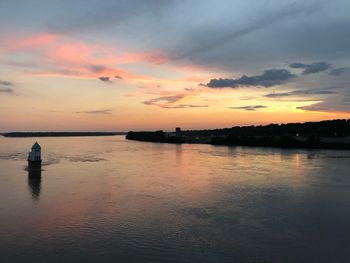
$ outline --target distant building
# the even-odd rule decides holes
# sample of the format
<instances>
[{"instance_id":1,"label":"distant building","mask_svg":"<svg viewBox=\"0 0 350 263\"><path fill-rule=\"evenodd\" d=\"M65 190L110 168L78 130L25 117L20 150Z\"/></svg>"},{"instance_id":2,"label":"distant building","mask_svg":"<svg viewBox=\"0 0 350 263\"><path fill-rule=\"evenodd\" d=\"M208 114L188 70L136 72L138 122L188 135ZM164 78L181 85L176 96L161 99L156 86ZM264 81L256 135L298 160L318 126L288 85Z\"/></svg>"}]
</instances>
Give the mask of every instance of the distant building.
<instances>
[{"instance_id":1,"label":"distant building","mask_svg":"<svg viewBox=\"0 0 350 263\"><path fill-rule=\"evenodd\" d=\"M176 127L175 132L175 136L177 137L181 137L182 136L182 132L180 127Z\"/></svg>"},{"instance_id":2,"label":"distant building","mask_svg":"<svg viewBox=\"0 0 350 263\"><path fill-rule=\"evenodd\" d=\"M32 147L31 153L30 151L28 154L28 168L30 169L41 168L41 161L42 163L41 156L41 146L36 142L35 142Z\"/></svg>"}]
</instances>

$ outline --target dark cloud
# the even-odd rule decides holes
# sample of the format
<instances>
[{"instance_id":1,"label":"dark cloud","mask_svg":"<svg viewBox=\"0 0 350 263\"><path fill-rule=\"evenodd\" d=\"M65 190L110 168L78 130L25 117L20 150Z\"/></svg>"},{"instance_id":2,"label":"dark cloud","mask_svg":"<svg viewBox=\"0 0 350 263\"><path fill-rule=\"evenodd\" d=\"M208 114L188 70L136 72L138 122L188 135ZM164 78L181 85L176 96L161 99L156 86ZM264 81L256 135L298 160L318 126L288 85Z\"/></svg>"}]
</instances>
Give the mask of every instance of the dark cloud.
<instances>
[{"instance_id":1,"label":"dark cloud","mask_svg":"<svg viewBox=\"0 0 350 263\"><path fill-rule=\"evenodd\" d=\"M113 78L122 80L124 78L118 75L117 75Z\"/></svg>"},{"instance_id":2,"label":"dark cloud","mask_svg":"<svg viewBox=\"0 0 350 263\"><path fill-rule=\"evenodd\" d=\"M336 68L332 70L331 70L329 74L333 76L339 76L343 74L345 72L349 70L350 70L350 67L344 67L340 68Z\"/></svg>"},{"instance_id":3,"label":"dark cloud","mask_svg":"<svg viewBox=\"0 0 350 263\"><path fill-rule=\"evenodd\" d=\"M87 111L83 111L75 112L79 114L81 113L88 114L95 114L108 115L112 114L112 110L110 109L105 109L101 110L95 110Z\"/></svg>"},{"instance_id":4,"label":"dark cloud","mask_svg":"<svg viewBox=\"0 0 350 263\"><path fill-rule=\"evenodd\" d=\"M292 68L299 68L304 69L302 73L304 75L312 74L317 73L330 69L332 65L326 62L317 62L310 64L306 64L298 62L294 63L291 63L289 66Z\"/></svg>"},{"instance_id":5,"label":"dark cloud","mask_svg":"<svg viewBox=\"0 0 350 263\"><path fill-rule=\"evenodd\" d=\"M310 111L327 112L349 112L349 106L348 108L344 110L340 110L339 107L335 107L332 105L330 105L325 102L320 102L311 105L296 107L296 109L300 109L306 111Z\"/></svg>"},{"instance_id":6,"label":"dark cloud","mask_svg":"<svg viewBox=\"0 0 350 263\"><path fill-rule=\"evenodd\" d=\"M296 77L296 76L289 71L285 69L272 69L268 70L265 70L263 74L254 76L248 76L244 75L237 79L213 79L205 85L211 88L225 88L229 87L232 88L236 88L242 86L257 86L270 87L283 84Z\"/></svg>"},{"instance_id":7,"label":"dark cloud","mask_svg":"<svg viewBox=\"0 0 350 263\"><path fill-rule=\"evenodd\" d=\"M317 95L329 95L337 93L331 88L329 89L313 89L299 90L295 90L287 92L274 92L266 94L264 97L275 98L285 97L294 96L298 96Z\"/></svg>"},{"instance_id":8,"label":"dark cloud","mask_svg":"<svg viewBox=\"0 0 350 263\"><path fill-rule=\"evenodd\" d=\"M267 106L261 105L248 105L248 106L232 107L228 107L231 109L239 109L249 111L255 111L259 109L267 108Z\"/></svg>"},{"instance_id":9,"label":"dark cloud","mask_svg":"<svg viewBox=\"0 0 350 263\"><path fill-rule=\"evenodd\" d=\"M12 88L6 87L1 87L0 85L0 93L14 93L14 90Z\"/></svg>"},{"instance_id":10,"label":"dark cloud","mask_svg":"<svg viewBox=\"0 0 350 263\"><path fill-rule=\"evenodd\" d=\"M322 102L320 103L316 103L311 105L303 106L296 107L296 109L299 109L307 111L329 111L329 109L327 106L327 110L323 107L323 103Z\"/></svg>"},{"instance_id":11,"label":"dark cloud","mask_svg":"<svg viewBox=\"0 0 350 263\"><path fill-rule=\"evenodd\" d=\"M100 78L99 76L99 80L103 81L104 82L111 82L110 77L105 76L101 76Z\"/></svg>"},{"instance_id":12,"label":"dark cloud","mask_svg":"<svg viewBox=\"0 0 350 263\"><path fill-rule=\"evenodd\" d=\"M294 68L304 68L307 66L305 64L298 62L293 63L289 64L289 67Z\"/></svg>"},{"instance_id":13,"label":"dark cloud","mask_svg":"<svg viewBox=\"0 0 350 263\"><path fill-rule=\"evenodd\" d=\"M300 109L305 111L309 111L330 112L337 112L350 113L350 95L345 96L344 95L340 96L330 97L323 101L309 105L297 107L297 109Z\"/></svg>"},{"instance_id":14,"label":"dark cloud","mask_svg":"<svg viewBox=\"0 0 350 263\"><path fill-rule=\"evenodd\" d=\"M11 94L15 92L13 88L11 88L15 85L12 82L0 80L0 93L7 93Z\"/></svg>"},{"instance_id":15,"label":"dark cloud","mask_svg":"<svg viewBox=\"0 0 350 263\"><path fill-rule=\"evenodd\" d=\"M13 83L8 81L4 81L0 80L0 85L7 86L14 86L14 84Z\"/></svg>"}]
</instances>

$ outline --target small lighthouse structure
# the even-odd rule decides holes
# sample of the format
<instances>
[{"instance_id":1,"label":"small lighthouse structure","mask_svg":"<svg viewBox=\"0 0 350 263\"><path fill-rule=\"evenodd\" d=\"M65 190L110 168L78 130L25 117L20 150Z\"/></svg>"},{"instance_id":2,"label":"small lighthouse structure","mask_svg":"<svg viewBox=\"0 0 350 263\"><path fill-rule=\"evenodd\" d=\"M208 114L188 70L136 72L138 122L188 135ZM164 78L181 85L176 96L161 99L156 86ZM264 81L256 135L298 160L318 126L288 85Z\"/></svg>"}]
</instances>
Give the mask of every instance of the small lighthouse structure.
<instances>
[{"instance_id":1,"label":"small lighthouse structure","mask_svg":"<svg viewBox=\"0 0 350 263\"><path fill-rule=\"evenodd\" d=\"M41 161L42 163L41 156L41 146L36 142L35 142L32 147L32 149L30 153L29 151L28 158L28 169L31 170L41 169Z\"/></svg>"}]
</instances>

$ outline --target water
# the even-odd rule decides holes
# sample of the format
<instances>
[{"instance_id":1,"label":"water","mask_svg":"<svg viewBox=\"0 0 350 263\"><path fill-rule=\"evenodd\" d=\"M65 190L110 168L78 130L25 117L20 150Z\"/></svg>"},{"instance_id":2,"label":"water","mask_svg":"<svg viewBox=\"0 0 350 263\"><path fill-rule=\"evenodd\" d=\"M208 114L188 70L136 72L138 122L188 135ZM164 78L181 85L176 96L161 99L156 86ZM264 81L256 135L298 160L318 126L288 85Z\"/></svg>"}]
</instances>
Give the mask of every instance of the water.
<instances>
[{"instance_id":1,"label":"water","mask_svg":"<svg viewBox=\"0 0 350 263\"><path fill-rule=\"evenodd\" d=\"M202 145L175 145L126 141L123 136L108 137L44 138L37 139L42 146L44 163L41 179L30 179L26 170L26 156L35 138L0 138L0 262L261 262L350 262L350 151L315 151L233 147Z\"/></svg>"}]
</instances>

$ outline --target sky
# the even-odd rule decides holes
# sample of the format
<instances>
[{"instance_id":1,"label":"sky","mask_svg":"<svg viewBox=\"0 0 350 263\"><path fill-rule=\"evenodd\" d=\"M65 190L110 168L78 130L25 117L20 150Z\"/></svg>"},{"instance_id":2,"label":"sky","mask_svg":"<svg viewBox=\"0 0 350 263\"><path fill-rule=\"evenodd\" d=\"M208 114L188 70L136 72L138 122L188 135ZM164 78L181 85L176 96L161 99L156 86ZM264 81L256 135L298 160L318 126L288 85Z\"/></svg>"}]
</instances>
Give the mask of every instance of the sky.
<instances>
[{"instance_id":1,"label":"sky","mask_svg":"<svg viewBox=\"0 0 350 263\"><path fill-rule=\"evenodd\" d=\"M177 126L187 129L221 128L243 125L313 121L350 118L350 0L344 0L190 0L25 0L0 0L0 132L13 131L93 131L172 130Z\"/></svg>"}]
</instances>

